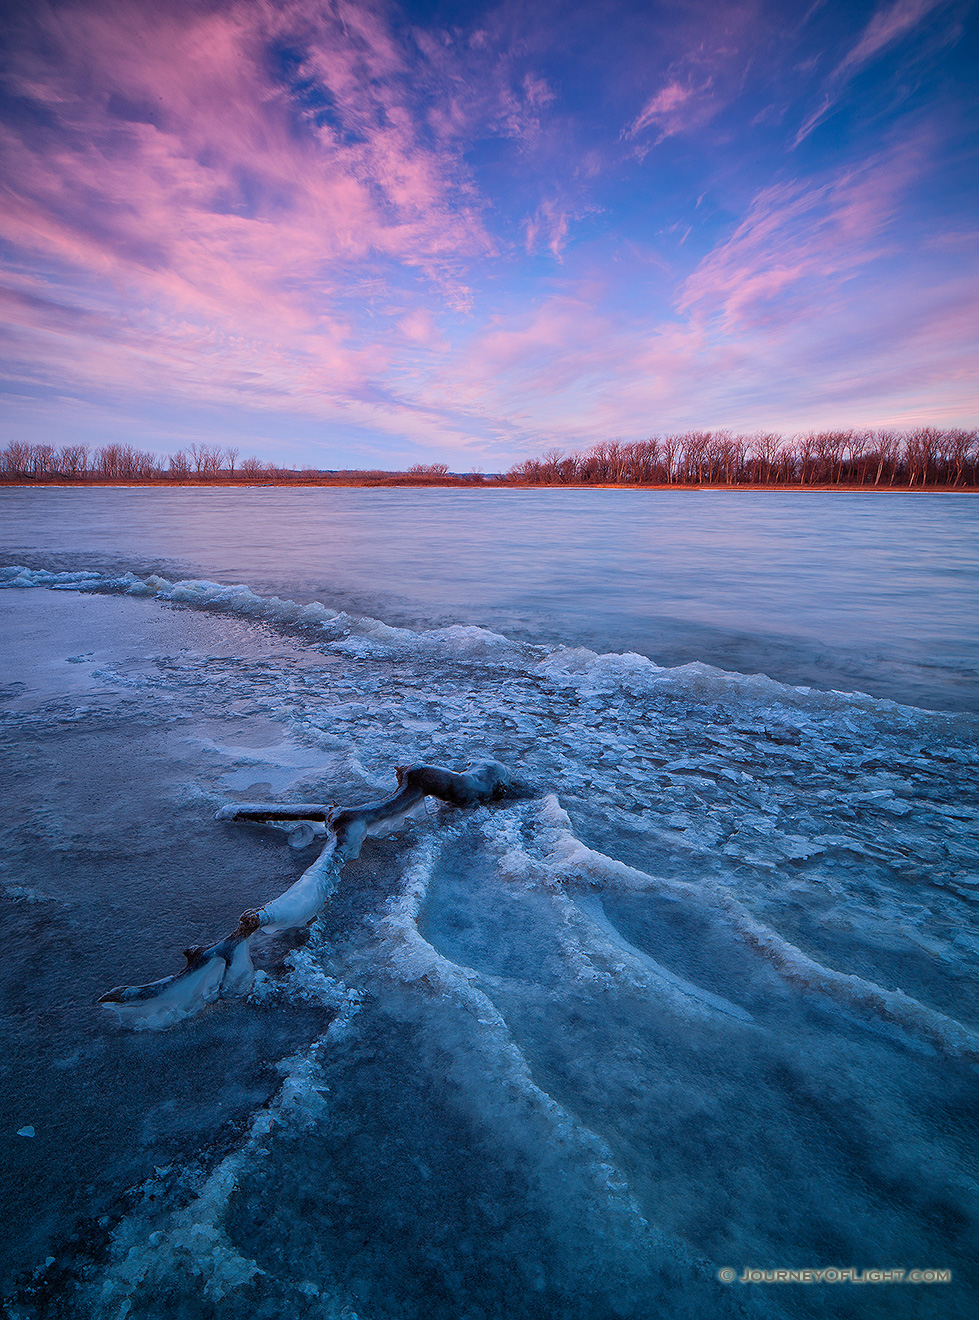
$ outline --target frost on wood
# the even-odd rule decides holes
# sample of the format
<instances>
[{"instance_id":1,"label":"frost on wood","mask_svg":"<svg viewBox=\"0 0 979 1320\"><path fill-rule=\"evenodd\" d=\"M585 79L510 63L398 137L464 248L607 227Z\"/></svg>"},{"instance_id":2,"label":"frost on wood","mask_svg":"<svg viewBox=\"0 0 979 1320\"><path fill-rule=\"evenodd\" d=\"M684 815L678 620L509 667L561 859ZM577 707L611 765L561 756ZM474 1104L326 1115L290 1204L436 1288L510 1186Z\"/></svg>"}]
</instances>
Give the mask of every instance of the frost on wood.
<instances>
[{"instance_id":1,"label":"frost on wood","mask_svg":"<svg viewBox=\"0 0 979 1320\"><path fill-rule=\"evenodd\" d=\"M303 844L321 831L326 841L317 859L289 889L261 908L244 912L234 932L210 947L196 946L183 951L188 964L180 973L146 985L115 987L97 1001L115 1013L122 1023L135 1029L162 1029L191 1016L218 998L246 995L255 975L249 952L250 941L259 931L273 933L301 927L313 920L335 890L342 865L359 856L365 837L387 833L399 826L429 795L461 808L522 794L520 787L503 765L491 761L461 773L426 765L397 768L398 791L388 800L340 810L336 805L291 803L238 804L220 809L217 820L279 823L295 821Z\"/></svg>"}]
</instances>

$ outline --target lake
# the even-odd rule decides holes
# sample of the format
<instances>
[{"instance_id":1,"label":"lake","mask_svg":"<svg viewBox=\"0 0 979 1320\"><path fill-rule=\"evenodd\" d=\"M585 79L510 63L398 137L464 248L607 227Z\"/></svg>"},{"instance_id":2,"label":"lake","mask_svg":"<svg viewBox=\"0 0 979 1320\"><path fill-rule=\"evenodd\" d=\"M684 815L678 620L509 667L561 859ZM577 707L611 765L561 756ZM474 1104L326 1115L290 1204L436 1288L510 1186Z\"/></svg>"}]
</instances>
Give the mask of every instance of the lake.
<instances>
[{"instance_id":1,"label":"lake","mask_svg":"<svg viewBox=\"0 0 979 1320\"><path fill-rule=\"evenodd\" d=\"M50 562L162 565L169 571L237 583L302 601L320 599L407 625L472 621L529 640L586 645L600 651L636 651L668 666L696 660L745 673L762 672L786 682L858 690L934 708L976 710L979 702L979 521L975 496L950 494L586 490L296 489L8 489L3 492L3 550L23 549Z\"/></svg>"},{"instance_id":2,"label":"lake","mask_svg":"<svg viewBox=\"0 0 979 1320\"><path fill-rule=\"evenodd\" d=\"M415 1320L744 1316L974 1316L976 1308L979 840L976 653L979 628L979 506L970 495L677 491L14 489L0 491L0 622L4 638L3 1058L7 1220L0 1272L11 1316L296 1316ZM420 762L457 768L493 758L514 769L528 795L464 811L436 803L389 837L369 840L311 930L256 939L254 988L163 1031L126 1031L96 999L111 986L149 982L179 969L183 947L212 942L298 879L320 845L279 828L214 820L219 809L245 800L369 803L394 792L394 767ZM741 1283L745 1269L904 1270L899 1282Z\"/></svg>"}]
</instances>

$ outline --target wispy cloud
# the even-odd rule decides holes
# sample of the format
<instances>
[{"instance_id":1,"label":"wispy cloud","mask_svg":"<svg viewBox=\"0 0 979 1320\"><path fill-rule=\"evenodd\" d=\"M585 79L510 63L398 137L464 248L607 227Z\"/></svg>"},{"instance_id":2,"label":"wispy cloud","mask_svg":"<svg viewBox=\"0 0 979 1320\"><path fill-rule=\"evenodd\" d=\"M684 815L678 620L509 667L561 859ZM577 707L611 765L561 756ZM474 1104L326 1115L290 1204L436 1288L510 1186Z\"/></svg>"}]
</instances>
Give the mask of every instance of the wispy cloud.
<instances>
[{"instance_id":1,"label":"wispy cloud","mask_svg":"<svg viewBox=\"0 0 979 1320\"><path fill-rule=\"evenodd\" d=\"M909 282L904 240L897 227L909 192L927 168L928 142L904 142L816 181L791 180L764 188L751 200L743 220L711 249L677 288L674 315L646 319L626 302L628 282L643 277L636 266L619 274L620 287L585 280L549 298L532 312L489 327L473 338L455 373L454 396L490 416L507 405L540 444L583 444L602 437L716 425L793 430L816 425L910 425L941 418L964 423L974 414L979 388L979 263L953 277L935 271Z\"/></svg>"},{"instance_id":2,"label":"wispy cloud","mask_svg":"<svg viewBox=\"0 0 979 1320\"><path fill-rule=\"evenodd\" d=\"M894 247L888 231L901 195L921 172L924 143L905 143L826 179L802 182L793 180L767 186L752 200L745 216L729 238L719 244L684 282L677 301L679 310L717 319L725 331L795 317L799 308L829 298L840 284Z\"/></svg>"},{"instance_id":3,"label":"wispy cloud","mask_svg":"<svg viewBox=\"0 0 979 1320\"><path fill-rule=\"evenodd\" d=\"M546 200L538 207L533 216L525 222L525 245L528 253L534 253L542 243L558 261L561 257L561 253L567 240L569 228L569 216L566 209L553 200Z\"/></svg>"},{"instance_id":4,"label":"wispy cloud","mask_svg":"<svg viewBox=\"0 0 979 1320\"><path fill-rule=\"evenodd\" d=\"M657 142L701 123L709 112L702 99L708 88L708 84L697 89L672 81L662 88L648 100L637 117L625 130L625 135L633 138L652 127L658 130Z\"/></svg>"},{"instance_id":5,"label":"wispy cloud","mask_svg":"<svg viewBox=\"0 0 979 1320\"><path fill-rule=\"evenodd\" d=\"M755 133L786 145L780 116L753 124L772 47L757 0L656 9L629 4L576 39L574 24L554 26L565 9L485 8L476 25L411 22L394 0L219 0L76 0L71 5L37 0L11 28L7 115L0 123L0 331L10 391L35 400L37 427L116 416L122 429L166 415L245 419L267 437L350 435L368 463L461 453L497 465L534 447L684 425L787 425L898 408L962 409L970 387L976 259L971 212L932 216L910 239L909 196L941 145L936 127L890 133L794 178L757 148ZM833 94L940 2L903 0L879 10L826 85ZM646 156L651 143L682 136L685 150Z\"/></svg>"},{"instance_id":6,"label":"wispy cloud","mask_svg":"<svg viewBox=\"0 0 979 1320\"><path fill-rule=\"evenodd\" d=\"M636 142L635 149L640 158L652 147L681 134L694 134L712 121L743 93L754 58L756 46L765 26L758 0L736 0L718 5L680 4L672 12L676 23L664 27L661 37L672 48L663 68L643 82L655 88L620 134L623 140Z\"/></svg>"},{"instance_id":7,"label":"wispy cloud","mask_svg":"<svg viewBox=\"0 0 979 1320\"><path fill-rule=\"evenodd\" d=\"M835 82L851 76L886 48L912 31L933 11L946 5L948 0L895 0L892 4L882 7L876 11L858 41L840 62L832 76Z\"/></svg>"},{"instance_id":8,"label":"wispy cloud","mask_svg":"<svg viewBox=\"0 0 979 1320\"><path fill-rule=\"evenodd\" d=\"M891 4L882 6L875 12L858 40L838 63L829 76L819 106L805 118L794 140L794 145L798 145L831 113L847 83L864 67L885 50L917 28L935 10L946 7L948 0L894 0Z\"/></svg>"},{"instance_id":9,"label":"wispy cloud","mask_svg":"<svg viewBox=\"0 0 979 1320\"><path fill-rule=\"evenodd\" d=\"M215 13L191 7L64 8L43 11L37 54L21 63L13 87L33 109L27 131L2 133L6 183L0 235L55 288L74 289L75 302L91 299L94 285L112 284L130 311L115 311L117 351L140 377L139 355L155 342L159 371L191 391L241 387L243 359L256 396L282 389L281 361L290 360L288 387L305 392L355 394L384 363L385 348L362 342L360 293L373 271L373 315L395 313L400 282L423 278L433 305L462 311L471 304L466 264L493 251L477 196L455 146L422 119L406 54L370 5L340 2L327 11L307 12L263 4L236 4ZM25 334L40 327L26 309L19 321Z\"/></svg>"}]
</instances>

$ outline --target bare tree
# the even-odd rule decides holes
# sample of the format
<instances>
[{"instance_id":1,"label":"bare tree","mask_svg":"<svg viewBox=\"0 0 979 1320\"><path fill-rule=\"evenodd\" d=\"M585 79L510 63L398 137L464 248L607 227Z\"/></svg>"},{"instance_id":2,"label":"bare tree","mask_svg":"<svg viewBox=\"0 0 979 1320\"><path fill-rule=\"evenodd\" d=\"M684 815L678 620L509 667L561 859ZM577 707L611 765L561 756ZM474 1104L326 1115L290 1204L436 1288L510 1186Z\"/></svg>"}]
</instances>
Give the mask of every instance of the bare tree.
<instances>
[{"instance_id":1,"label":"bare tree","mask_svg":"<svg viewBox=\"0 0 979 1320\"><path fill-rule=\"evenodd\" d=\"M96 450L94 457L94 470L100 477L122 479L148 479L156 470L156 460L155 455L128 445L111 444Z\"/></svg>"},{"instance_id":2,"label":"bare tree","mask_svg":"<svg viewBox=\"0 0 979 1320\"><path fill-rule=\"evenodd\" d=\"M99 448L94 455L95 462L94 467L98 475L105 478L113 478L121 476L122 458L122 446L111 444Z\"/></svg>"},{"instance_id":3,"label":"bare tree","mask_svg":"<svg viewBox=\"0 0 979 1320\"><path fill-rule=\"evenodd\" d=\"M660 474L661 452L659 441L655 437L651 437L636 443L630 447L631 453L630 461L632 478L635 482L645 484L653 484Z\"/></svg>"},{"instance_id":4,"label":"bare tree","mask_svg":"<svg viewBox=\"0 0 979 1320\"><path fill-rule=\"evenodd\" d=\"M718 441L718 472L726 485L740 484L744 476L745 455L749 441L747 437L736 435L726 435Z\"/></svg>"},{"instance_id":5,"label":"bare tree","mask_svg":"<svg viewBox=\"0 0 979 1320\"><path fill-rule=\"evenodd\" d=\"M760 484L770 484L773 480L778 456L782 442L782 437L775 433L759 433L751 439L751 459L753 479Z\"/></svg>"},{"instance_id":6,"label":"bare tree","mask_svg":"<svg viewBox=\"0 0 979 1320\"><path fill-rule=\"evenodd\" d=\"M927 471L928 459L926 433L922 430L918 430L906 435L904 441L903 454L906 473L906 482L909 487L914 486L919 477Z\"/></svg>"},{"instance_id":7,"label":"bare tree","mask_svg":"<svg viewBox=\"0 0 979 1320\"><path fill-rule=\"evenodd\" d=\"M963 481L970 466L972 470L972 483L976 480L975 466L977 455L977 442L979 442L979 432L957 429L949 433L949 466L950 474L954 474L953 485L959 486Z\"/></svg>"},{"instance_id":8,"label":"bare tree","mask_svg":"<svg viewBox=\"0 0 979 1320\"><path fill-rule=\"evenodd\" d=\"M32 446L24 442L11 442L5 449L2 455L4 472L10 475L24 476L29 475L32 458Z\"/></svg>"},{"instance_id":9,"label":"bare tree","mask_svg":"<svg viewBox=\"0 0 979 1320\"><path fill-rule=\"evenodd\" d=\"M63 447L56 456L57 468L60 473L67 476L77 476L86 471L88 455L88 447L78 444Z\"/></svg>"},{"instance_id":10,"label":"bare tree","mask_svg":"<svg viewBox=\"0 0 979 1320\"><path fill-rule=\"evenodd\" d=\"M199 443L195 443L190 446L190 454L195 472L198 476L214 476L220 469L222 450L218 447Z\"/></svg>"},{"instance_id":11,"label":"bare tree","mask_svg":"<svg viewBox=\"0 0 979 1320\"><path fill-rule=\"evenodd\" d=\"M46 444L35 444L30 447L30 453L28 470L30 475L36 477L48 474L51 470L55 452L53 446Z\"/></svg>"},{"instance_id":12,"label":"bare tree","mask_svg":"<svg viewBox=\"0 0 979 1320\"><path fill-rule=\"evenodd\" d=\"M677 467L682 446L681 437L675 434L670 434L663 440L662 447L663 465L666 484L672 484L677 474Z\"/></svg>"},{"instance_id":13,"label":"bare tree","mask_svg":"<svg viewBox=\"0 0 979 1320\"><path fill-rule=\"evenodd\" d=\"M689 432L680 437L680 466L681 480L686 484L698 484L703 480L702 476L706 455L712 439L712 432Z\"/></svg>"},{"instance_id":14,"label":"bare tree","mask_svg":"<svg viewBox=\"0 0 979 1320\"><path fill-rule=\"evenodd\" d=\"M506 473L507 479L513 482L533 482L539 467L535 460L527 459L513 465Z\"/></svg>"},{"instance_id":15,"label":"bare tree","mask_svg":"<svg viewBox=\"0 0 979 1320\"><path fill-rule=\"evenodd\" d=\"M448 473L448 465L443 463L427 464L415 464L408 468L406 475L432 477L438 478L445 477Z\"/></svg>"},{"instance_id":16,"label":"bare tree","mask_svg":"<svg viewBox=\"0 0 979 1320\"><path fill-rule=\"evenodd\" d=\"M628 443L616 440L599 441L587 450L563 456L557 448L513 465L504 479L513 482L555 485L574 482L593 484L654 483L694 485L708 483L735 485L750 482L768 485L960 486L979 483L979 430L919 428L903 434L889 431L830 430L800 434L787 441L776 433L738 434L726 431L695 431Z\"/></svg>"},{"instance_id":17,"label":"bare tree","mask_svg":"<svg viewBox=\"0 0 979 1320\"><path fill-rule=\"evenodd\" d=\"M550 484L557 484L559 479L560 465L564 454L559 448L551 448L544 453L539 460L541 476L541 480Z\"/></svg>"}]
</instances>

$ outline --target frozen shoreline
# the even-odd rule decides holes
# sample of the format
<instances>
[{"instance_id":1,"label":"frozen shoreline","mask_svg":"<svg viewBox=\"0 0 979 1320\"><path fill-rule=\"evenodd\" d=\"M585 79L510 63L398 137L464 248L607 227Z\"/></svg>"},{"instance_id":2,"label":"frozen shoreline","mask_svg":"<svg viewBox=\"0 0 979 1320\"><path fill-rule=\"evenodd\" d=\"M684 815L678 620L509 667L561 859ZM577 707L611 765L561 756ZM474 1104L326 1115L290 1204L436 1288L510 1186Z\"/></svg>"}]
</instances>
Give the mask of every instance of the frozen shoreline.
<instances>
[{"instance_id":1,"label":"frozen shoreline","mask_svg":"<svg viewBox=\"0 0 979 1320\"><path fill-rule=\"evenodd\" d=\"M745 1300L716 1281L716 1269L788 1262L951 1267L942 1313L967 1320L977 1304L968 1265L979 1209L972 1184L975 1065L960 1056L957 1028L979 1028L979 942L973 932L978 811L975 718L777 683L694 663L668 670L642 656L528 644L473 625L414 628L200 578L179 583L76 568L0 591L10 661L2 721L11 793L3 856L11 1117L11 1154L15 1250L7 1272L37 1271L8 1288L27 1315L112 1320L128 1305L149 1319L205 1305L221 1320L298 1313L453 1320L459 1313L573 1316L722 1315ZM415 759L455 765L480 754L517 764L557 798L420 820L364 848L305 944L272 948L251 1003L217 1005L177 1030L149 1037L107 1032L93 1001L106 985L165 972L181 939L221 929L289 887L311 857L258 830L213 821L217 808L270 797L369 802L393 791L391 766ZM772 1288L752 1303L773 1320L793 1320L804 1300ZM888 1291L877 1304L911 1320L916 1290ZM819 1305L842 1320L848 1299L820 1292Z\"/></svg>"},{"instance_id":2,"label":"frozen shoreline","mask_svg":"<svg viewBox=\"0 0 979 1320\"><path fill-rule=\"evenodd\" d=\"M486 477L479 481L467 480L463 474L453 481L369 480L305 479L297 475L295 479L286 476L272 480L174 480L155 478L142 481L130 479L38 480L0 479L0 487L19 489L64 489L105 488L110 489L167 488L214 489L340 488L347 489L437 489L498 491L503 490L554 490L569 491L608 490L678 492L750 492L926 495L939 494L979 494L979 486L886 486L835 484L831 485L707 483L557 483L511 481Z\"/></svg>"}]
</instances>

